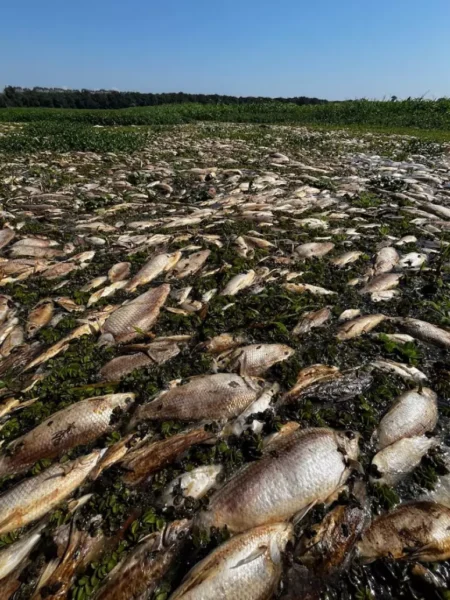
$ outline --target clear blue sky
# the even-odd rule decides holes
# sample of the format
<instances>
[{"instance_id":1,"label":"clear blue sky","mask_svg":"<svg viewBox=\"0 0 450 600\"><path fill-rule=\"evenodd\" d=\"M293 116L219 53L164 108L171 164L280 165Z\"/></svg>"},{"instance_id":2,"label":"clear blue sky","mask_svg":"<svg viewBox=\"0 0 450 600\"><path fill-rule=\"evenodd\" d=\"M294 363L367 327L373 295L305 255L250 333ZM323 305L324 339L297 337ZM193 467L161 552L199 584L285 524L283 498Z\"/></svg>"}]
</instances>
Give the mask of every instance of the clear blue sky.
<instances>
[{"instance_id":1,"label":"clear blue sky","mask_svg":"<svg viewBox=\"0 0 450 600\"><path fill-rule=\"evenodd\" d=\"M333 99L363 97L378 98L394 95L401 97L421 95L428 91L428 97L450 96L450 0L168 0L79 0L75 2L60 0L21 0L2 3L0 27L0 88L7 84L31 87L35 85L93 89L100 88L161 92L215 93L238 95L290 96L304 95Z\"/></svg>"}]
</instances>

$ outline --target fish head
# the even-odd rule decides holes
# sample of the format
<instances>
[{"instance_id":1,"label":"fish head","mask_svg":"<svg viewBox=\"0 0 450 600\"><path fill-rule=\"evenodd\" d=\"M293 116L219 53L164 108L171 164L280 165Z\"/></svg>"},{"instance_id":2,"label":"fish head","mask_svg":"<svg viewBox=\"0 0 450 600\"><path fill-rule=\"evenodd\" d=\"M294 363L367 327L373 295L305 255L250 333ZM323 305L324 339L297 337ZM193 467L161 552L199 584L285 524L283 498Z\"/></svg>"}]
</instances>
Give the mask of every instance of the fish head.
<instances>
[{"instance_id":1,"label":"fish head","mask_svg":"<svg viewBox=\"0 0 450 600\"><path fill-rule=\"evenodd\" d=\"M356 461L359 455L359 446L360 434L351 430L341 431L336 432L336 438L339 450L341 451L345 458Z\"/></svg>"}]
</instances>

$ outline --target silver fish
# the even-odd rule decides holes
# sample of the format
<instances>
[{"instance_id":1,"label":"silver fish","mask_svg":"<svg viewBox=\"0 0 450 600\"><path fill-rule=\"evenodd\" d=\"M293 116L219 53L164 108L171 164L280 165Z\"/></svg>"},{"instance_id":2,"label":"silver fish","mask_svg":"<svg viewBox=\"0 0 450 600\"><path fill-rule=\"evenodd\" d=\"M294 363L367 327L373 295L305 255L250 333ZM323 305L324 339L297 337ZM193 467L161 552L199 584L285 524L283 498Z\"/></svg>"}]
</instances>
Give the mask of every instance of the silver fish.
<instances>
[{"instance_id":1,"label":"silver fish","mask_svg":"<svg viewBox=\"0 0 450 600\"><path fill-rule=\"evenodd\" d=\"M324 308L314 311L304 313L292 332L293 335L301 335L309 332L314 328L320 327L326 323L331 317L332 313L329 307L324 307Z\"/></svg>"},{"instance_id":2,"label":"silver fish","mask_svg":"<svg viewBox=\"0 0 450 600\"><path fill-rule=\"evenodd\" d=\"M316 242L309 242L311 243L306 243L299 246L295 249L295 253L301 258L305 258L321 257L325 255L335 248L335 243L327 242L320 243Z\"/></svg>"},{"instance_id":3,"label":"silver fish","mask_svg":"<svg viewBox=\"0 0 450 600\"><path fill-rule=\"evenodd\" d=\"M352 339L370 331L383 321L386 319L385 315L381 314L374 314L368 315L361 316L346 322L340 326L335 337L341 341Z\"/></svg>"},{"instance_id":4,"label":"silver fish","mask_svg":"<svg viewBox=\"0 0 450 600\"><path fill-rule=\"evenodd\" d=\"M168 253L160 254L150 259L129 282L125 287L126 291L132 292L138 287L148 283L163 273L170 271L179 261L182 255L180 251L169 254Z\"/></svg>"},{"instance_id":5,"label":"silver fish","mask_svg":"<svg viewBox=\"0 0 450 600\"><path fill-rule=\"evenodd\" d=\"M233 296L237 294L240 291L252 285L256 277L256 274L254 270L251 270L246 273L239 274L233 277L227 284L220 294L220 295L224 296L228 295Z\"/></svg>"},{"instance_id":6,"label":"silver fish","mask_svg":"<svg viewBox=\"0 0 450 600\"><path fill-rule=\"evenodd\" d=\"M182 279L198 272L203 266L206 262L211 252L210 250L205 250L192 254L184 259L180 260L176 266L172 269L171 275L178 279Z\"/></svg>"},{"instance_id":7,"label":"silver fish","mask_svg":"<svg viewBox=\"0 0 450 600\"><path fill-rule=\"evenodd\" d=\"M216 360L216 364L219 370L224 370L237 371L242 376L258 376L263 374L276 363L289 359L295 352L292 348L284 344L253 344L228 351L218 356Z\"/></svg>"},{"instance_id":8,"label":"silver fish","mask_svg":"<svg viewBox=\"0 0 450 600\"><path fill-rule=\"evenodd\" d=\"M424 342L446 348L450 347L450 332L430 323L418 319L410 318L393 317L390 320L399 326L403 331Z\"/></svg>"}]
</instances>

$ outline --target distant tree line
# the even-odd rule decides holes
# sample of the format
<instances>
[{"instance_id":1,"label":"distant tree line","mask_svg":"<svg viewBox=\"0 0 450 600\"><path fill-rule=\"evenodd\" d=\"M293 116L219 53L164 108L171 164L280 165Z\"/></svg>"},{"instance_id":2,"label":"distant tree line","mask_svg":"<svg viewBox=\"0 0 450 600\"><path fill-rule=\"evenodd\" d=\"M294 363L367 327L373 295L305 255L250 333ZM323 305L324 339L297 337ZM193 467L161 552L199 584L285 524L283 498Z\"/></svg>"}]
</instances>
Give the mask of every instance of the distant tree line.
<instances>
[{"instance_id":1,"label":"distant tree line","mask_svg":"<svg viewBox=\"0 0 450 600\"><path fill-rule=\"evenodd\" d=\"M216 104L242 104L275 102L290 103L299 105L314 104L325 104L326 100L301 96L290 98L242 97L213 94L161 93L122 92L110 90L68 90L60 88L44 88L40 87L28 88L6 86L0 96L0 108L13 107L77 108L82 109L114 109L184 103Z\"/></svg>"}]
</instances>

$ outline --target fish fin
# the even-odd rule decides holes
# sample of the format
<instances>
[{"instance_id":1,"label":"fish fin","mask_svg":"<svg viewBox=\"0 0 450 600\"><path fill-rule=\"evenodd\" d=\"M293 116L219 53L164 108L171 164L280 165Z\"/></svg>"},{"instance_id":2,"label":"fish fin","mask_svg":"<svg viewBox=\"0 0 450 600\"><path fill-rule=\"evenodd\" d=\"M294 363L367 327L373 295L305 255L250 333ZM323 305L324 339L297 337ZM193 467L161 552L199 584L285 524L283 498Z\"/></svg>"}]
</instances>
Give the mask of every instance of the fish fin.
<instances>
[{"instance_id":1,"label":"fish fin","mask_svg":"<svg viewBox=\"0 0 450 600\"><path fill-rule=\"evenodd\" d=\"M262 556L269 550L269 547L265 545L261 545L252 552L245 558L241 560L232 567L230 568L235 569L250 563Z\"/></svg>"},{"instance_id":2,"label":"fish fin","mask_svg":"<svg viewBox=\"0 0 450 600\"><path fill-rule=\"evenodd\" d=\"M295 527L308 513L316 504L318 500L315 500L299 511L293 516L292 521Z\"/></svg>"}]
</instances>

